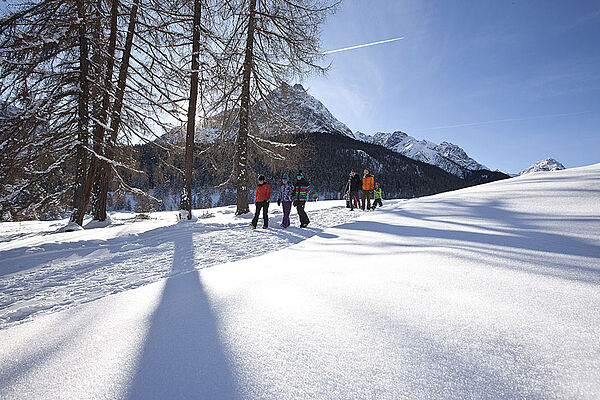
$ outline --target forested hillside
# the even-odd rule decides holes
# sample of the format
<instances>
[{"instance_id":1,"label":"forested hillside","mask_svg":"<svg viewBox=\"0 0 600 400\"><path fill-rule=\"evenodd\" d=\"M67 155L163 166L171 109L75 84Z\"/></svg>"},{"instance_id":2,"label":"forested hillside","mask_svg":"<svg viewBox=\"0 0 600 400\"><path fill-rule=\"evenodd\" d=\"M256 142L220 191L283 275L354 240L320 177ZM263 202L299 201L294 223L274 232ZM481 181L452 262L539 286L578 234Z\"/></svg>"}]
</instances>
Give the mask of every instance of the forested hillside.
<instances>
[{"instance_id":1,"label":"forested hillside","mask_svg":"<svg viewBox=\"0 0 600 400\"><path fill-rule=\"evenodd\" d=\"M342 198L350 169L354 169L361 174L365 168L369 169L383 189L387 198L412 198L456 189L480 183L506 178L506 174L484 170L472 172L468 179L461 179L432 165L414 160L379 145L362 142L343 135L328 133L314 133L295 136L298 155L287 160L266 164L258 158L251 159L252 175L250 181L255 182L256 174L264 174L275 189L278 187L280 177L284 172L293 175L301 168L322 199L337 199ZM151 143L139 147L139 168L147 174L147 180L136 183L164 202L154 205L160 209L169 209L170 205L176 206L182 183L180 175L171 163L177 168L182 168L182 162L177 158L170 159L167 153ZM211 205L226 205L235 203L235 191L232 185L217 186L226 180L230 164L215 166L204 152L208 145L200 143L195 148L193 199L195 207L207 207ZM249 197L252 202L254 184L250 184Z\"/></svg>"}]
</instances>

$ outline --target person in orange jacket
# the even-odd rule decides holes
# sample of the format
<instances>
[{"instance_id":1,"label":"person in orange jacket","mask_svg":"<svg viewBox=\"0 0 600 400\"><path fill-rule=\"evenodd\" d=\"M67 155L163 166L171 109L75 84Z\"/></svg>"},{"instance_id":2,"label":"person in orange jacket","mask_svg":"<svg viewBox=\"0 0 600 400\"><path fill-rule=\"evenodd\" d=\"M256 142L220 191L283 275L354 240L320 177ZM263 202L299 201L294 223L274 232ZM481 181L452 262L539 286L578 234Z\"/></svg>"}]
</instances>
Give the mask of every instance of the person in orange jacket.
<instances>
[{"instance_id":1,"label":"person in orange jacket","mask_svg":"<svg viewBox=\"0 0 600 400\"><path fill-rule=\"evenodd\" d=\"M268 228L268 211L269 203L271 192L270 185L265 181L265 177L261 174L258 178L258 184L256 190L255 202L256 208L255 214L251 224L252 228L255 229L257 225L261 209L262 209L263 213L263 227L264 229Z\"/></svg>"},{"instance_id":2,"label":"person in orange jacket","mask_svg":"<svg viewBox=\"0 0 600 400\"><path fill-rule=\"evenodd\" d=\"M370 174L368 169L364 169L364 174L362 180L362 190L361 209L365 211L365 205L367 209L371 209L370 195L371 195L370 191L374 189L374 177Z\"/></svg>"}]
</instances>

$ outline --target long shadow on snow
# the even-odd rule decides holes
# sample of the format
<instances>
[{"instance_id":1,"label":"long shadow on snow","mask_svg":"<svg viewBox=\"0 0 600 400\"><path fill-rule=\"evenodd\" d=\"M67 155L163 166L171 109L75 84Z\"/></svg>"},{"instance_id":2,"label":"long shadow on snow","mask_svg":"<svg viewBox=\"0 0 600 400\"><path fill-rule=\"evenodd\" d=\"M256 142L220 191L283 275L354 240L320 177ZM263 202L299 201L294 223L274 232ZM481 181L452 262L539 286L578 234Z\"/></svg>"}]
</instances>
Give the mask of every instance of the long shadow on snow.
<instances>
[{"instance_id":1,"label":"long shadow on snow","mask_svg":"<svg viewBox=\"0 0 600 400\"><path fill-rule=\"evenodd\" d=\"M440 229L415 226L402 226L372 221L361 221L357 223L343 224L336 228L343 229L383 232L403 237L438 239L435 246L439 246L441 240L451 243L448 247L479 252L484 248L491 245L506 250L497 254L498 257L519 259L523 255L510 249L561 255L569 255L581 257L596 258L600 257L600 246L572 237L549 232L530 223L531 215L508 210L502 207L502 203L496 199L482 203L470 203L466 204L449 200L440 200L443 204L451 206L460 211L455 214L471 217L483 223L466 224L449 222L451 224L480 228L499 234L447 229ZM590 283L600 283L600 268L577 266L564 264L559 267L544 265L545 269L551 268L551 274L530 269L526 271ZM439 215L434 213L419 215L400 209L387 211L408 218L440 222L444 220L434 219L452 214ZM486 221L497 223L506 227L489 226Z\"/></svg>"},{"instance_id":2,"label":"long shadow on snow","mask_svg":"<svg viewBox=\"0 0 600 400\"><path fill-rule=\"evenodd\" d=\"M87 267L78 268L78 272L84 272L104 265L109 261L113 263L124 262L132 256L129 252L143 246L148 250L145 254L153 252L163 253L165 249L160 247L171 240L171 236L191 233L198 234L208 233L217 231L247 229L245 225L235 224L219 224L207 223L186 225L185 221L184 223L155 228L139 234L134 234L112 238L107 240L86 240L68 243L50 243L39 246L40 250L29 254L31 247L27 246L15 248L10 250L0 251L0 277L40 266L52 261L72 256L83 258L98 250L109 250L112 256L109 260L104 260L97 264L93 263ZM323 229L315 228L300 230L293 227L285 231L277 229L269 229L268 233L288 239L288 246L298 243L315 235L321 235ZM263 254L254 251L253 256ZM54 259L48 255L55 255Z\"/></svg>"},{"instance_id":3,"label":"long shadow on snow","mask_svg":"<svg viewBox=\"0 0 600 400\"><path fill-rule=\"evenodd\" d=\"M198 270L184 273L194 268L193 236L189 233L176 239L172 270L176 275L166 280L160 302L153 315L136 372L128 391L127 399L233 399L239 397L237 388L224 347L219 336L218 324L207 295L203 287Z\"/></svg>"},{"instance_id":4,"label":"long shadow on snow","mask_svg":"<svg viewBox=\"0 0 600 400\"><path fill-rule=\"evenodd\" d=\"M440 229L410 226L399 226L373 221L361 221L357 224L346 224L336 227L340 229L345 229L371 231L388 233L404 237L419 237L471 243L477 243L502 247L561 254L565 254L586 257L597 257L600 253L600 246L586 243L570 237L534 231L515 231L510 235L501 235L445 229ZM589 269L600 273L599 269L591 268ZM556 245L560 240L561 246Z\"/></svg>"}]
</instances>

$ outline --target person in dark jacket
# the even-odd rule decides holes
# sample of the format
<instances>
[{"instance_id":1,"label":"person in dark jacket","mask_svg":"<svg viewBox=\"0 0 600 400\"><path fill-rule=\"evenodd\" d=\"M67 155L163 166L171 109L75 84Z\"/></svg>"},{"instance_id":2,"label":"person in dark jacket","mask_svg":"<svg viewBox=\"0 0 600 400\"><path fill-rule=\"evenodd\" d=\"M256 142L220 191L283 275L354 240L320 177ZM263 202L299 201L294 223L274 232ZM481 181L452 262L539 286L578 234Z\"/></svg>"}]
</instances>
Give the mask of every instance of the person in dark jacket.
<instances>
[{"instance_id":1,"label":"person in dark jacket","mask_svg":"<svg viewBox=\"0 0 600 400\"><path fill-rule=\"evenodd\" d=\"M269 184L265 182L265 177L261 174L258 179L258 184L256 190L255 201L256 209L254 217L251 223L254 230L257 225L261 209L263 213L263 227L264 229L268 228L268 211L269 203L271 192Z\"/></svg>"},{"instance_id":2,"label":"person in dark jacket","mask_svg":"<svg viewBox=\"0 0 600 400\"><path fill-rule=\"evenodd\" d=\"M283 205L283 217L281 225L282 227L286 228L290 225L290 221L289 216L291 210L293 198L294 190L295 186L289 182L289 178L288 174L284 174L282 178L282 183L277 199L277 205Z\"/></svg>"},{"instance_id":3,"label":"person in dark jacket","mask_svg":"<svg viewBox=\"0 0 600 400\"><path fill-rule=\"evenodd\" d=\"M301 169L296 176L297 180L295 183L294 192L294 205L297 209L300 221L300 228L306 228L310 221L305 211L305 207L306 201L311 200L316 200L317 197L308 181L304 177Z\"/></svg>"},{"instance_id":4,"label":"person in dark jacket","mask_svg":"<svg viewBox=\"0 0 600 400\"><path fill-rule=\"evenodd\" d=\"M359 206L359 192L362 187L362 182L360 178L353 169L350 173L348 184L348 188L349 192L348 191L351 212L352 211Z\"/></svg>"}]
</instances>

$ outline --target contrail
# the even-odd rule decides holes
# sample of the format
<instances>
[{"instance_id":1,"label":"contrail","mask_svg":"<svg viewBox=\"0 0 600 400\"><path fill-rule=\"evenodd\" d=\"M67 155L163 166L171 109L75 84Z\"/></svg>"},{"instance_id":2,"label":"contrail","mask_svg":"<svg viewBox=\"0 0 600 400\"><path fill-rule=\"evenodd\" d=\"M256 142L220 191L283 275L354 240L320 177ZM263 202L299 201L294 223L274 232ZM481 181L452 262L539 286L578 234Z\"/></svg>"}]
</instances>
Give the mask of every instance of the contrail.
<instances>
[{"instance_id":1,"label":"contrail","mask_svg":"<svg viewBox=\"0 0 600 400\"><path fill-rule=\"evenodd\" d=\"M397 38L389 39L365 44L357 45L349 47L338 49L326 51L322 53L321 54L325 55L340 52L359 48L377 45L381 44L395 41L400 40L405 38L403 37L399 37Z\"/></svg>"},{"instance_id":2,"label":"contrail","mask_svg":"<svg viewBox=\"0 0 600 400\"><path fill-rule=\"evenodd\" d=\"M488 121L450 125L440 126L419 130L424 131L444 129L462 127L484 125L497 123L508 122L512 122L530 120L559 117L570 116L584 114L592 111L582 111L580 112L542 115L520 118L501 119Z\"/></svg>"}]
</instances>

